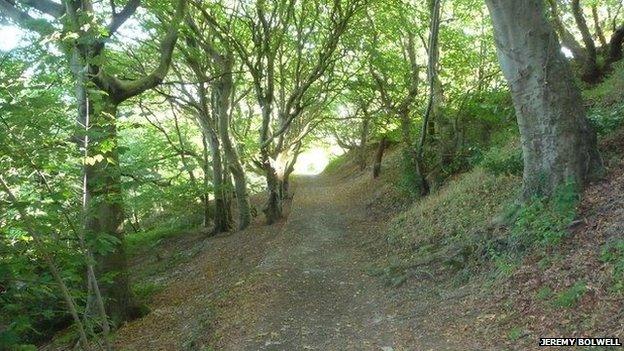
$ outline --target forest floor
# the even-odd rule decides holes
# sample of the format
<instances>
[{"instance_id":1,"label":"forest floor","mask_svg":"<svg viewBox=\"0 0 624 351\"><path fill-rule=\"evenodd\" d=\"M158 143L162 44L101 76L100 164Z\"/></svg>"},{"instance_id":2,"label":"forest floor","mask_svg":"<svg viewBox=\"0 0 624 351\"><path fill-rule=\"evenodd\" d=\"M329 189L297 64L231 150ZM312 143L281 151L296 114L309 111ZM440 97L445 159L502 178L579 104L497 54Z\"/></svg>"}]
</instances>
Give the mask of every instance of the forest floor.
<instances>
[{"instance_id":1,"label":"forest floor","mask_svg":"<svg viewBox=\"0 0 624 351\"><path fill-rule=\"evenodd\" d=\"M207 239L196 238L203 249L192 258L157 278L166 281L166 288L155 295L150 304L152 312L143 318L125 325L118 333L116 341L120 350L441 350L480 349L478 345L470 346L458 331L458 325L474 324L480 312L468 313L460 305L466 294L460 291L460 296L441 296L439 291L428 289L390 288L370 273L373 262L383 258L384 253L379 244L383 244L380 221L373 216L362 197L362 180L321 177L298 179L290 214L286 221L272 226L263 226L259 223L246 231ZM181 250L179 241L169 251Z\"/></svg>"}]
</instances>

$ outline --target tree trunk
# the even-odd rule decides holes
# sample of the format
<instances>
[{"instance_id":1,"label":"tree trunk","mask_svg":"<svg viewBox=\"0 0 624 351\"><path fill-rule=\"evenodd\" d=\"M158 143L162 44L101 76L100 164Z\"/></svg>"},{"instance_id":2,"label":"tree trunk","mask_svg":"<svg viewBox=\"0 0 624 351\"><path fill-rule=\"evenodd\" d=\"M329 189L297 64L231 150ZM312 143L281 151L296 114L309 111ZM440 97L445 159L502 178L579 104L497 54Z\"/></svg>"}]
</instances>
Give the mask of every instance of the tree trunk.
<instances>
[{"instance_id":1,"label":"tree trunk","mask_svg":"<svg viewBox=\"0 0 624 351\"><path fill-rule=\"evenodd\" d=\"M263 210L268 225L273 224L283 217L282 208L282 203L280 195L280 183L276 171L270 163L268 155L263 153L263 168L265 172L268 196L266 204Z\"/></svg>"},{"instance_id":2,"label":"tree trunk","mask_svg":"<svg viewBox=\"0 0 624 351\"><path fill-rule=\"evenodd\" d=\"M251 224L251 207L249 199L249 195L247 189L247 184L246 175L237 153L235 153L234 149L229 149L224 146L226 155L232 164L230 164L230 170L234 179L234 188L238 209L238 230L244 230ZM238 163L233 161L238 160Z\"/></svg>"},{"instance_id":3,"label":"tree trunk","mask_svg":"<svg viewBox=\"0 0 624 351\"><path fill-rule=\"evenodd\" d=\"M617 29L613 34L610 40L609 45L609 49L608 56L606 60L606 66L610 68L611 64L618 61L622 59L623 56L622 47L624 40L624 26Z\"/></svg>"},{"instance_id":4,"label":"tree trunk","mask_svg":"<svg viewBox=\"0 0 624 351\"><path fill-rule=\"evenodd\" d=\"M582 36L585 47L586 55L583 67L582 77L583 81L593 84L598 82L600 78L600 72L597 61L597 52L595 44L584 16L580 4L580 0L572 0L572 11L577 25Z\"/></svg>"},{"instance_id":5,"label":"tree trunk","mask_svg":"<svg viewBox=\"0 0 624 351\"><path fill-rule=\"evenodd\" d=\"M379 177L381 170L381 166L384 152L387 146L387 138L384 136L381 140L378 146L375 156L373 168L373 178L375 179Z\"/></svg>"},{"instance_id":6,"label":"tree trunk","mask_svg":"<svg viewBox=\"0 0 624 351\"><path fill-rule=\"evenodd\" d=\"M207 228L210 224L212 216L211 217L210 204L209 188L210 182L210 172L211 174L209 159L209 149L207 139L204 132L202 132L202 136L203 152L202 156L203 163L202 167L204 175L203 178L202 201L203 209L203 227Z\"/></svg>"},{"instance_id":7,"label":"tree trunk","mask_svg":"<svg viewBox=\"0 0 624 351\"><path fill-rule=\"evenodd\" d=\"M434 124L439 102L438 89L437 69L439 57L439 32L441 20L441 0L430 0L430 29L428 53L428 59L427 74L429 90L429 95L422 126L420 138L416 154L415 163L417 175L420 181L420 190L421 196L429 195L430 187L424 172L425 170L425 149L427 138L433 141L436 131Z\"/></svg>"},{"instance_id":8,"label":"tree trunk","mask_svg":"<svg viewBox=\"0 0 624 351\"><path fill-rule=\"evenodd\" d=\"M360 141L357 150L358 163L360 168L360 171L364 171L366 167L367 161L367 152L366 148L370 126L370 119L366 110L365 109L361 128L360 133Z\"/></svg>"},{"instance_id":9,"label":"tree trunk","mask_svg":"<svg viewBox=\"0 0 624 351\"><path fill-rule=\"evenodd\" d=\"M280 182L280 196L282 200L292 198L293 194L290 193L290 177L295 170L295 166L299 156L300 152L301 144L298 144L292 148L293 155L291 160L287 162L284 171L284 173Z\"/></svg>"},{"instance_id":10,"label":"tree trunk","mask_svg":"<svg viewBox=\"0 0 624 351\"><path fill-rule=\"evenodd\" d=\"M218 120L218 127L225 155L231 172L234 179L234 185L238 210L238 229L242 230L248 227L251 222L251 207L247 187L247 181L245 172L236 148L233 144L230 133L230 113L233 83L232 78L232 58L227 58L220 76L213 85L213 104L215 111L215 116Z\"/></svg>"},{"instance_id":11,"label":"tree trunk","mask_svg":"<svg viewBox=\"0 0 624 351\"><path fill-rule=\"evenodd\" d=\"M124 220L121 184L121 176L117 140L116 119L117 105L105 96L90 99L91 108L87 107L86 111L93 111L90 117L89 128L88 159L85 165L86 188L85 195L86 201L85 226L87 234L91 241L111 238L115 240L111 245L112 250L108 252L100 252L96 246L96 259L99 276L105 275L111 279L100 279L100 286L102 294L106 301L107 313L115 325L137 317L139 313L139 309L134 299L129 280L127 259L124 246L123 224Z\"/></svg>"},{"instance_id":12,"label":"tree trunk","mask_svg":"<svg viewBox=\"0 0 624 351\"><path fill-rule=\"evenodd\" d=\"M548 0L551 8L551 12L552 20L555 26L555 28L561 39L563 45L571 51L575 59L581 62L585 62L586 58L586 54L585 50L576 40L574 36L565 26L562 21L558 8L557 0Z\"/></svg>"},{"instance_id":13,"label":"tree trunk","mask_svg":"<svg viewBox=\"0 0 624 351\"><path fill-rule=\"evenodd\" d=\"M607 45L606 38L602 29L598 12L598 8L596 4L593 4L591 8L594 23L595 31L596 35L599 40L600 44L604 47Z\"/></svg>"},{"instance_id":14,"label":"tree trunk","mask_svg":"<svg viewBox=\"0 0 624 351\"><path fill-rule=\"evenodd\" d=\"M232 190L233 188L232 177L229 168L227 160L224 156L222 156L223 160L222 159L223 165L223 176L224 196L227 222L229 225L229 229L232 229L234 221L233 218L232 206L233 194Z\"/></svg>"},{"instance_id":15,"label":"tree trunk","mask_svg":"<svg viewBox=\"0 0 624 351\"><path fill-rule=\"evenodd\" d=\"M262 124L260 130L260 155L261 159L260 164L265 173L267 188L267 201L263 210L267 224L271 225L277 222L283 216L281 199L280 194L280 186L277 172L272 162L270 151L270 139L269 132L272 115L272 103L273 99L272 94L267 94L266 97L259 100L262 111ZM270 85L272 86L272 80Z\"/></svg>"},{"instance_id":16,"label":"tree trunk","mask_svg":"<svg viewBox=\"0 0 624 351\"><path fill-rule=\"evenodd\" d=\"M220 142L215 131L209 131L208 140L210 146L211 160L213 175L212 181L215 206L213 222L213 228L212 233L216 234L230 230L232 226L229 220L229 205L227 193L228 190L225 183L225 171L223 168L221 153Z\"/></svg>"},{"instance_id":17,"label":"tree trunk","mask_svg":"<svg viewBox=\"0 0 624 351\"><path fill-rule=\"evenodd\" d=\"M525 200L535 196L550 196L560 185L572 182L581 186L602 169L602 163L596 147L596 135L586 119L579 89L574 84L570 67L561 52L557 37L545 17L541 0L486 0L493 22L500 64L511 90L521 136L524 159L524 173L523 196Z\"/></svg>"}]
</instances>

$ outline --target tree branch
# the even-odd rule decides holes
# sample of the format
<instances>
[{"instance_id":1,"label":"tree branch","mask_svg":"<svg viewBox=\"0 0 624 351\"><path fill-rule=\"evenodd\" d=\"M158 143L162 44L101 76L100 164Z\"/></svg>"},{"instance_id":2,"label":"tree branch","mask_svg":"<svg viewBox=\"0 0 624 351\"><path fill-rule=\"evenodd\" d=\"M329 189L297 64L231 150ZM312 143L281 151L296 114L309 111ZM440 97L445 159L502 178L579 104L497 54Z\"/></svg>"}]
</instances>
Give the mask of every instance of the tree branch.
<instances>
[{"instance_id":1,"label":"tree branch","mask_svg":"<svg viewBox=\"0 0 624 351\"><path fill-rule=\"evenodd\" d=\"M40 34L45 35L50 33L54 31L54 27L50 23L43 19L36 19L32 17L27 13L18 9L15 4L7 0L0 0L0 13L15 22L16 24L25 29L34 31Z\"/></svg>"},{"instance_id":2,"label":"tree branch","mask_svg":"<svg viewBox=\"0 0 624 351\"><path fill-rule=\"evenodd\" d=\"M172 58L174 48L178 38L178 30L184 16L186 8L186 0L179 0L177 6L175 15L165 37L162 41L160 47L160 61L158 67L148 75L136 80L122 80L114 76L107 74L104 70L100 70L94 78L97 85L111 96L115 102L120 103L130 98L140 94L147 90L155 87L163 81L169 69Z\"/></svg>"},{"instance_id":3,"label":"tree branch","mask_svg":"<svg viewBox=\"0 0 624 351\"><path fill-rule=\"evenodd\" d=\"M20 2L33 8L39 11L47 14L52 16L56 18L61 17L65 12L64 8L62 5L49 0L20 0Z\"/></svg>"},{"instance_id":4,"label":"tree branch","mask_svg":"<svg viewBox=\"0 0 624 351\"><path fill-rule=\"evenodd\" d=\"M115 11L114 2L111 2L112 6L113 13L113 17L111 22L108 26L108 36L111 36L134 14L141 3L141 0L130 0L122 10L121 12L117 13Z\"/></svg>"}]
</instances>

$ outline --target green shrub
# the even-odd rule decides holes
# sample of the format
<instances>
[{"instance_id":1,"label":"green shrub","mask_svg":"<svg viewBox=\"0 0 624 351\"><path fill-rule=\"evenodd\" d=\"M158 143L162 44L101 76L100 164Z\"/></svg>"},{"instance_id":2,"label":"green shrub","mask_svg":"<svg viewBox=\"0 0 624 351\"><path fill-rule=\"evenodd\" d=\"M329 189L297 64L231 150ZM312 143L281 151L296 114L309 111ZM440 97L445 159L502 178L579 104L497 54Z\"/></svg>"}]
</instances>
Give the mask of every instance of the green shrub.
<instances>
[{"instance_id":1,"label":"green shrub","mask_svg":"<svg viewBox=\"0 0 624 351\"><path fill-rule=\"evenodd\" d=\"M337 156L330 158L328 165L324 168L324 173L328 174L336 172L339 168L343 166L348 160L349 159L347 155L352 156L347 153L339 156Z\"/></svg>"},{"instance_id":2,"label":"green shrub","mask_svg":"<svg viewBox=\"0 0 624 351\"><path fill-rule=\"evenodd\" d=\"M501 147L493 147L482 156L479 164L490 173L497 175L505 174L514 175L521 175L523 171L524 167L522 151L515 143L512 143Z\"/></svg>"},{"instance_id":3,"label":"green shrub","mask_svg":"<svg viewBox=\"0 0 624 351\"><path fill-rule=\"evenodd\" d=\"M133 286L133 291L136 297L141 301L145 303L149 303L155 294L163 290L164 287L162 285L151 282L145 282L143 283L138 283Z\"/></svg>"},{"instance_id":4,"label":"green shrub","mask_svg":"<svg viewBox=\"0 0 624 351\"><path fill-rule=\"evenodd\" d=\"M608 264L612 265L613 269L613 290L617 292L624 292L624 239L611 240L603 246L601 254L601 261Z\"/></svg>"},{"instance_id":5,"label":"green shrub","mask_svg":"<svg viewBox=\"0 0 624 351\"><path fill-rule=\"evenodd\" d=\"M587 285L581 281L576 283L572 286L557 294L554 304L555 306L565 308L569 308L575 306L578 302L584 295L587 291Z\"/></svg>"},{"instance_id":6,"label":"green shrub","mask_svg":"<svg viewBox=\"0 0 624 351\"><path fill-rule=\"evenodd\" d=\"M613 66L613 71L610 76L606 78L603 82L588 90L584 91L584 98L595 105L608 106L621 103L624 98L624 62L619 62Z\"/></svg>"},{"instance_id":7,"label":"green shrub","mask_svg":"<svg viewBox=\"0 0 624 351\"><path fill-rule=\"evenodd\" d=\"M624 124L624 103L620 103L612 106L597 106L588 111L588 118L599 135L606 135L616 130Z\"/></svg>"},{"instance_id":8,"label":"green shrub","mask_svg":"<svg viewBox=\"0 0 624 351\"><path fill-rule=\"evenodd\" d=\"M580 199L576 184L569 183L556 190L554 194L549 198L535 198L525 204L516 207L516 213L511 230L510 241L510 249L521 252L535 245L548 246L554 245L560 242L568 233L568 227L575 218L577 214L577 206Z\"/></svg>"},{"instance_id":9,"label":"green shrub","mask_svg":"<svg viewBox=\"0 0 624 351\"><path fill-rule=\"evenodd\" d=\"M536 298L539 300L543 301L548 300L552 297L554 293L553 293L552 289L547 286L543 286L545 287L540 288L536 295Z\"/></svg>"},{"instance_id":10,"label":"green shrub","mask_svg":"<svg viewBox=\"0 0 624 351\"><path fill-rule=\"evenodd\" d=\"M584 97L592 106L588 112L588 118L596 130L600 135L606 135L622 126L624 123L624 97L624 62L620 62L614 65L612 74L603 81L603 82L592 88L584 91Z\"/></svg>"},{"instance_id":11,"label":"green shrub","mask_svg":"<svg viewBox=\"0 0 624 351\"><path fill-rule=\"evenodd\" d=\"M411 199L415 199L419 197L421 193L420 187L421 185L421 181L420 177L416 171L415 161L412 153L407 150L402 150L401 155L401 171L399 180L397 186L398 190L405 196Z\"/></svg>"},{"instance_id":12,"label":"green shrub","mask_svg":"<svg viewBox=\"0 0 624 351\"><path fill-rule=\"evenodd\" d=\"M155 247L159 245L164 241L170 238L187 234L189 230L188 226L182 225L176 225L173 223L167 226L163 226L159 228L126 235L124 242L129 255L135 255L139 253L150 251Z\"/></svg>"}]
</instances>

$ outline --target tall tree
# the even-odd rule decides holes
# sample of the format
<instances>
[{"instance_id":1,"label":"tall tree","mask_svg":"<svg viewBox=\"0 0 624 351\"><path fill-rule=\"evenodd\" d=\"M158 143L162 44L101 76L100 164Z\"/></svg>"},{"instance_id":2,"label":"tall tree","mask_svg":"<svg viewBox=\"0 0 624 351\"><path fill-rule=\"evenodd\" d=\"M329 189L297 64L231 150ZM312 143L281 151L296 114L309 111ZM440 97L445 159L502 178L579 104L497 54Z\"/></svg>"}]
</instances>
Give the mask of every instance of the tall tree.
<instances>
[{"instance_id":1,"label":"tall tree","mask_svg":"<svg viewBox=\"0 0 624 351\"><path fill-rule=\"evenodd\" d=\"M573 182L581 186L602 169L602 162L597 150L595 133L586 118L579 89L575 86L569 65L561 52L557 37L544 15L543 2L539 0L486 0L492 19L501 68L511 90L521 137L524 160L524 170L523 197L527 199L533 196L549 196L560 186L568 182Z\"/></svg>"},{"instance_id":2,"label":"tall tree","mask_svg":"<svg viewBox=\"0 0 624 351\"><path fill-rule=\"evenodd\" d=\"M575 37L566 26L563 21L561 11L559 5L559 0L548 0L550 7L550 16L555 29L561 41L561 44L571 51L575 59L577 59L582 62L584 62L586 57L586 52L582 45L577 41Z\"/></svg>"},{"instance_id":3,"label":"tall tree","mask_svg":"<svg viewBox=\"0 0 624 351\"><path fill-rule=\"evenodd\" d=\"M294 0L282 0L270 3L264 0L259 0L242 5L238 19L242 22L241 30L228 33L223 26L214 21L228 38L251 76L252 84L261 113L261 121L259 129L259 156L258 164L265 174L268 197L264 211L268 224L274 223L282 217L282 183L284 174L277 172L288 168L277 163L278 157L285 150L279 140L317 99L315 87L321 82L330 68L339 57L336 52L341 38L355 14L362 6L363 0L343 0L298 2Z\"/></svg>"},{"instance_id":4,"label":"tall tree","mask_svg":"<svg viewBox=\"0 0 624 351\"><path fill-rule=\"evenodd\" d=\"M187 17L187 22L192 34L197 38L198 48L207 59L204 71L209 71L213 78L210 85L211 89L211 101L213 117L216 123L215 127L220 137L226 162L234 180L234 185L238 211L238 229L242 230L249 226L251 219L251 208L247 186L247 177L231 132L231 123L232 111L235 100L234 65L236 64L234 51L229 42L214 24L212 17L205 8L199 7L199 21L204 24L201 28L191 17Z\"/></svg>"},{"instance_id":5,"label":"tall tree","mask_svg":"<svg viewBox=\"0 0 624 351\"><path fill-rule=\"evenodd\" d=\"M430 31L428 45L428 56L427 75L429 90L427 105L423 119L421 133L417 151L416 162L420 176L420 191L422 195L428 194L430 186L424 176L424 157L426 141L431 128L432 118L436 115L439 108L440 99L438 73L439 47L439 35L441 19L441 6L442 0L432 0L430 3Z\"/></svg>"},{"instance_id":6,"label":"tall tree","mask_svg":"<svg viewBox=\"0 0 624 351\"><path fill-rule=\"evenodd\" d=\"M425 179L418 164L417 151L418 144L416 142L413 113L416 107L416 101L419 95L421 66L418 61L416 41L417 35L422 35L411 21L405 16L405 12L414 12L412 8L403 4L399 4L395 7L390 7L385 11L377 9L375 15L381 18L383 22L374 20L369 13L371 32L371 42L368 48L369 61L369 70L381 104L388 115L398 119L400 127L401 137L405 152L405 157L410 173L415 173L418 178L421 191L427 188ZM399 47L387 53L382 52L383 48L387 48L394 43ZM389 29L387 33L380 33L379 27ZM383 149L386 141L382 140L379 151ZM386 42L381 42L382 35L386 38ZM382 151L377 153L382 156Z\"/></svg>"},{"instance_id":7,"label":"tall tree","mask_svg":"<svg viewBox=\"0 0 624 351\"><path fill-rule=\"evenodd\" d=\"M581 33L584 45L585 45L585 59L583 65L582 79L586 82L591 83L596 83L600 78L600 70L598 66L598 58L596 46L593 38L591 34L580 3L580 0L572 0L571 6L573 15L578 28Z\"/></svg>"},{"instance_id":8,"label":"tall tree","mask_svg":"<svg viewBox=\"0 0 624 351\"><path fill-rule=\"evenodd\" d=\"M80 143L85 153L84 178L84 227L88 236L112 242L112 249L97 255L99 274L110 274L109 284L102 284L102 291L107 301L107 311L115 324L130 319L138 313L128 279L127 262L123 242L123 214L116 121L117 109L121 103L158 85L167 73L177 38L178 27L184 15L186 0L179 0L169 26L160 46L160 59L153 71L147 75L133 80L121 79L107 72L104 52L106 45L117 31L135 12L140 5L140 0L131 0L117 13L114 0L111 4L111 17L107 24L101 24L92 0L65 1L62 5L50 0L32 1L28 0L20 1L0 0L0 9L3 15L25 28L47 36L53 33L56 25L62 25L64 47L76 82L76 96L78 107L78 123L85 131ZM32 9L48 16L42 18L29 15Z\"/></svg>"}]
</instances>

